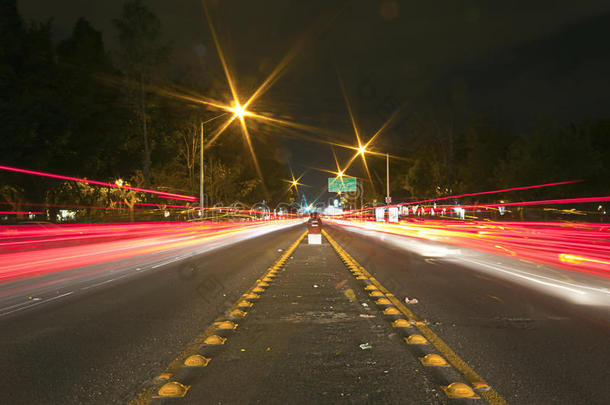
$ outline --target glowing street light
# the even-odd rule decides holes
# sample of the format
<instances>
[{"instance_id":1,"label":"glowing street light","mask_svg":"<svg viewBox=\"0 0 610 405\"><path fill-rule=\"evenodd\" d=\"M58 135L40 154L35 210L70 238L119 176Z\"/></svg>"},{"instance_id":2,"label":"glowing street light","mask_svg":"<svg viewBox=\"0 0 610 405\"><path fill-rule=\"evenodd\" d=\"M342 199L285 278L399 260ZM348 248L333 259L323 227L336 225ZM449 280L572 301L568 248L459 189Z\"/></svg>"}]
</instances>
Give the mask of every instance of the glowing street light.
<instances>
[{"instance_id":1,"label":"glowing street light","mask_svg":"<svg viewBox=\"0 0 610 405\"><path fill-rule=\"evenodd\" d=\"M230 110L235 113L234 114L233 118L238 118L242 121L243 117L248 115L250 114L246 111L246 107L241 105L237 102L235 103L236 105Z\"/></svg>"}]
</instances>

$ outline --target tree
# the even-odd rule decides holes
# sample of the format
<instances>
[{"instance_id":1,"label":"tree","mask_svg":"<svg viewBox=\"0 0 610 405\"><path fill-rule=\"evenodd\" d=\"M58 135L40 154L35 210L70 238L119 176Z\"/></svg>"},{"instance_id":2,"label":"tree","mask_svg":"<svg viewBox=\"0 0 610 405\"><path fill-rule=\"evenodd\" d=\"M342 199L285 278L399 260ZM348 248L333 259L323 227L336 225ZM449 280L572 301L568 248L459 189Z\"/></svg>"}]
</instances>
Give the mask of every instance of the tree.
<instances>
[{"instance_id":1,"label":"tree","mask_svg":"<svg viewBox=\"0 0 610 405\"><path fill-rule=\"evenodd\" d=\"M121 95L119 90L104 83L103 78L117 74L104 47L101 33L93 28L86 19L81 18L76 22L71 36L59 44L57 50L59 67L61 74L61 93L62 104L65 111L67 153L63 157L62 172L69 171L69 167L78 167L80 175L101 178L114 178L125 172L132 172L135 168L132 163L133 159L121 159L120 149L124 149L125 128L128 123L126 111L120 103Z\"/></svg>"},{"instance_id":2,"label":"tree","mask_svg":"<svg viewBox=\"0 0 610 405\"><path fill-rule=\"evenodd\" d=\"M501 186L510 187L570 180L590 180L596 178L603 168L601 151L596 149L589 131L584 127L571 125L563 128L542 128L519 136L511 145L506 158L501 161L496 171L496 177ZM579 188L592 186L586 182L582 185L577 185L536 189L519 193L524 198L543 199L563 196L573 194L580 194L573 191Z\"/></svg>"},{"instance_id":3,"label":"tree","mask_svg":"<svg viewBox=\"0 0 610 405\"><path fill-rule=\"evenodd\" d=\"M114 22L119 32L119 39L121 47L120 58L124 72L129 80L135 84L135 90L129 87L128 98L132 101L142 137L143 153L143 173L146 187L149 188L151 183L151 146L149 126L149 120L150 96L144 87L151 83L155 71L168 54L168 47L160 43L161 39L161 23L158 17L142 4L142 0L132 0L125 3L120 20L115 18Z\"/></svg>"},{"instance_id":4,"label":"tree","mask_svg":"<svg viewBox=\"0 0 610 405\"><path fill-rule=\"evenodd\" d=\"M507 136L503 136L491 120L484 118L473 122L459 138L456 150L456 162L458 169L457 183L459 187L458 193L470 193L491 190L498 187L497 180L494 175L501 160L505 157L510 140Z\"/></svg>"}]
</instances>

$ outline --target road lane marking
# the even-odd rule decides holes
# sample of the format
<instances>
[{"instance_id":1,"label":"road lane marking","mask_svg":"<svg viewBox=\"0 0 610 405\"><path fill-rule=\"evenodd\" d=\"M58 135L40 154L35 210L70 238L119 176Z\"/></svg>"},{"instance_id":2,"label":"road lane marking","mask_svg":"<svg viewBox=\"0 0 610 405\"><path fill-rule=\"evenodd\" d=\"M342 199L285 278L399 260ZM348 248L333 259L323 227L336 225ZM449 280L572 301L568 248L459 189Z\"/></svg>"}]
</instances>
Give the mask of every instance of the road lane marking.
<instances>
[{"instance_id":1,"label":"road lane marking","mask_svg":"<svg viewBox=\"0 0 610 405\"><path fill-rule=\"evenodd\" d=\"M12 311L4 312L0 313L0 317L4 316L21 311L27 309L37 306L41 304L47 303L51 301L65 297L74 293L71 291L54 297L43 300L34 301L29 305L14 309ZM0 312L4 310L5 308L1 309L0 308Z\"/></svg>"},{"instance_id":2,"label":"road lane marking","mask_svg":"<svg viewBox=\"0 0 610 405\"><path fill-rule=\"evenodd\" d=\"M195 354L207 345L213 345L215 342L223 345L227 339L214 334L223 330L219 325L226 322L226 318L223 313L181 353L171 362L161 375L166 377L162 379L157 377L157 382L165 382L162 386L154 382L143 389L129 402L129 405L142 405L151 403L154 400L160 398L167 398L167 396L161 395L161 391L166 391L175 392L185 395L170 396L173 398L181 397L186 395L190 385L183 385L182 382L177 380L181 376L177 373L185 369L184 361ZM271 274L275 274L280 267L286 264L287 261L307 234L306 230L290 247L283 252L279 259L262 274L256 281L231 307L233 309L228 317L237 318L245 317L250 306L244 304L249 297L252 301L260 298L259 294L264 294L264 292L253 293L254 288L265 289L274 281L268 277ZM173 389L180 386L184 387L184 391ZM268 282L261 281L268 278ZM241 302L242 306L238 307ZM238 324L234 326L237 328Z\"/></svg>"},{"instance_id":3,"label":"road lane marking","mask_svg":"<svg viewBox=\"0 0 610 405\"><path fill-rule=\"evenodd\" d=\"M484 387L484 390L479 389L478 394L484 398L489 404L496 405L507 405L506 400L492 388L462 359L422 321L375 278L335 241L326 231L322 230L322 233L342 259L347 267L368 278L372 284L378 289L372 292L379 291L389 299L401 313L405 315L410 322L418 329L428 342L434 346L456 370L460 372L473 387Z\"/></svg>"}]
</instances>

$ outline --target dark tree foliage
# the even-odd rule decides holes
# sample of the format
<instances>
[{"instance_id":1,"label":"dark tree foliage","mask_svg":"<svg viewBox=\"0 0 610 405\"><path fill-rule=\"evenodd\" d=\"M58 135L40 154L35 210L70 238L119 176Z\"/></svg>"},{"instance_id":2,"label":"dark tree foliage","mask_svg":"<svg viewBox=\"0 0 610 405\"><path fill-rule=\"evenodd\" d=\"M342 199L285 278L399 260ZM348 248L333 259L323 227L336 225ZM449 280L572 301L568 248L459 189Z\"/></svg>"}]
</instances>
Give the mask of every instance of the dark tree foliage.
<instances>
[{"instance_id":1,"label":"dark tree foliage","mask_svg":"<svg viewBox=\"0 0 610 405\"><path fill-rule=\"evenodd\" d=\"M516 134L505 134L491 119L480 119L472 122L456 138L454 152L448 159L439 148L437 140L424 139L410 155L409 163L395 168L394 173L401 179L399 195L404 199L414 200L532 185L574 180L583 180L577 184L520 191L509 195L497 194L472 198L470 202L485 202L507 197L512 200L547 199L571 196L606 196L610 191L608 179L610 175L610 125L608 121L587 122L562 126L547 126Z\"/></svg>"},{"instance_id":2,"label":"dark tree foliage","mask_svg":"<svg viewBox=\"0 0 610 405\"><path fill-rule=\"evenodd\" d=\"M67 146L60 163L62 172L68 171L70 166L77 167L83 175L106 178L119 177L121 172L131 171L135 169L133 155L130 151L125 151L124 139L127 116L119 91L104 83L103 77L117 74L104 47L101 33L92 28L88 21L81 18L77 22L71 36L59 44L57 51L59 67L61 71L61 103L65 111L65 134Z\"/></svg>"}]
</instances>

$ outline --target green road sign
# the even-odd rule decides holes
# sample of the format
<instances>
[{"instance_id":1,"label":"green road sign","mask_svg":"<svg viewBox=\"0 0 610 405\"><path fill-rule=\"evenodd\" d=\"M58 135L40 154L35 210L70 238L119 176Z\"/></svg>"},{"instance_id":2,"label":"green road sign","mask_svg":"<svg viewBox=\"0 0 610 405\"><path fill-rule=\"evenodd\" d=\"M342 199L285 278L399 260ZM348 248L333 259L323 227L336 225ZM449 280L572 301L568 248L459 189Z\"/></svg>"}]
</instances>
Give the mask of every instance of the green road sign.
<instances>
[{"instance_id":1,"label":"green road sign","mask_svg":"<svg viewBox=\"0 0 610 405\"><path fill-rule=\"evenodd\" d=\"M357 185L356 178L352 177L335 177L331 178L328 178L328 192L355 192L357 189Z\"/></svg>"}]
</instances>

